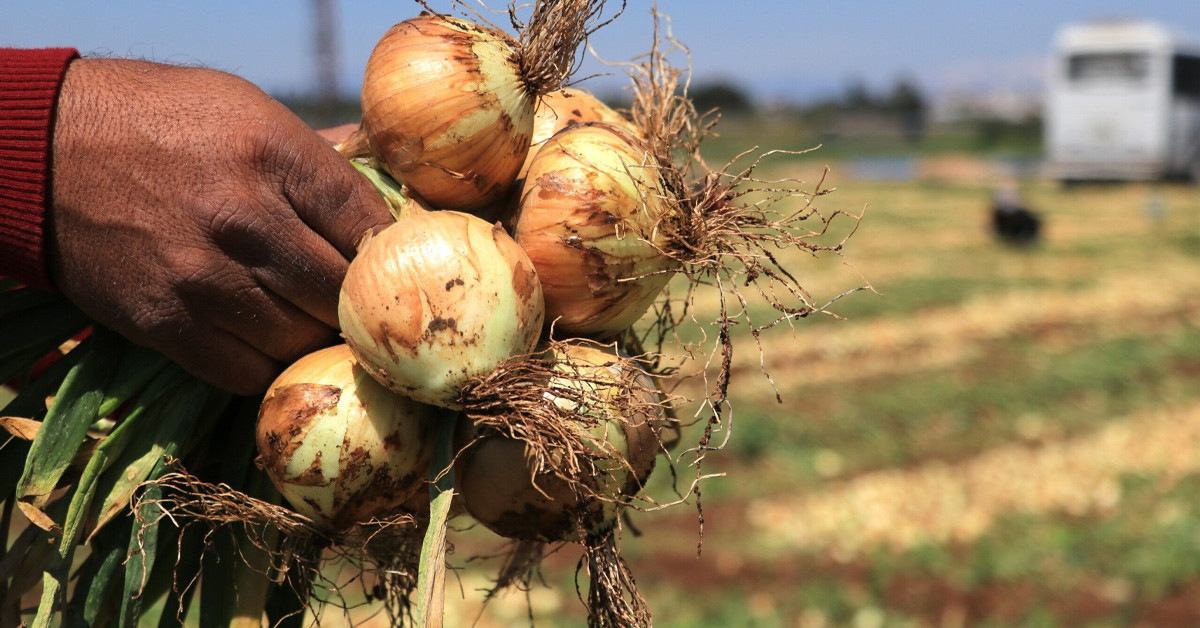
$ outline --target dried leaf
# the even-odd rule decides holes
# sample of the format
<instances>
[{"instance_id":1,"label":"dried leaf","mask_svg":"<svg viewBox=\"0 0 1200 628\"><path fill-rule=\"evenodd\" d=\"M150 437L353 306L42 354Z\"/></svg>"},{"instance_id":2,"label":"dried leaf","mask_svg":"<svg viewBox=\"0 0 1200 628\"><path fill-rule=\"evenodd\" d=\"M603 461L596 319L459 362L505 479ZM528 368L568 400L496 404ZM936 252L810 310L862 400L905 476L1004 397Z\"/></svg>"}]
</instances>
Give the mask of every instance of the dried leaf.
<instances>
[{"instance_id":1,"label":"dried leaf","mask_svg":"<svg viewBox=\"0 0 1200 628\"><path fill-rule=\"evenodd\" d=\"M61 533L62 529L52 518L39 508L28 502L22 501L18 501L17 506L29 521L38 527L54 535Z\"/></svg>"},{"instance_id":2,"label":"dried leaf","mask_svg":"<svg viewBox=\"0 0 1200 628\"><path fill-rule=\"evenodd\" d=\"M41 426L41 421L19 417L0 417L0 426L14 436L31 442L36 436Z\"/></svg>"},{"instance_id":3,"label":"dried leaf","mask_svg":"<svg viewBox=\"0 0 1200 628\"><path fill-rule=\"evenodd\" d=\"M164 456L176 455L196 426L198 416L204 409L212 388L193 379L190 388L181 390L177 387L191 378L177 366L162 373L137 400L137 405L130 414L145 412L151 415L145 423L149 428L135 431L97 487L98 507L93 509L96 522L88 539L128 507L133 494L141 483L151 476L154 469L160 465Z\"/></svg>"}]
</instances>

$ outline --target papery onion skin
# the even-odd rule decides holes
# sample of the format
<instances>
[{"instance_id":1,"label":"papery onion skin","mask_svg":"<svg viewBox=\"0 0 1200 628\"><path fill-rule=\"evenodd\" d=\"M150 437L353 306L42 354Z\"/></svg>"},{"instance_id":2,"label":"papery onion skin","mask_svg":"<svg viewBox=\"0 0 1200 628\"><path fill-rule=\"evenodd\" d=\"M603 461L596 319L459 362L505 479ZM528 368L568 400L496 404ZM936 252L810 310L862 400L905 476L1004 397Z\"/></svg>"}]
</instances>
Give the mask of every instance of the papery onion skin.
<instances>
[{"instance_id":1,"label":"papery onion skin","mask_svg":"<svg viewBox=\"0 0 1200 628\"><path fill-rule=\"evenodd\" d=\"M638 374L639 388L636 392L654 412L605 422L592 429L590 433L618 451L623 460L598 460L599 473L583 480L606 499L590 498L581 506L577 495L563 479L547 473L534 475L529 466L524 441L495 434L481 436L465 417L456 425L456 445L461 452L455 463L456 484L468 514L495 533L513 539L550 542L579 539L579 524L584 523L587 533L594 535L611 529L623 503L640 490L652 472L660 446L658 432L663 420L658 394L653 382L643 374ZM593 380L602 380L607 376L614 382L621 380L612 354L595 346L577 344L565 347L571 360ZM629 394L629 390L614 386L598 392L597 399L613 394ZM592 382L560 381L556 385L597 387ZM574 403L557 398L554 403Z\"/></svg>"},{"instance_id":2,"label":"papery onion skin","mask_svg":"<svg viewBox=\"0 0 1200 628\"><path fill-rule=\"evenodd\" d=\"M603 122L615 125L637 134L631 121L586 91L573 88L567 88L551 92L540 99L536 108L531 140L531 147L518 175L518 179L524 179L538 149L549 139L563 129L587 122Z\"/></svg>"},{"instance_id":3,"label":"papery onion skin","mask_svg":"<svg viewBox=\"0 0 1200 628\"><path fill-rule=\"evenodd\" d=\"M512 185L529 149L536 101L523 82L512 40L505 34L448 16L419 16L394 25L381 39L368 60L362 94L363 126L372 153L393 176L441 209L476 210L504 197Z\"/></svg>"},{"instance_id":4,"label":"papery onion skin","mask_svg":"<svg viewBox=\"0 0 1200 628\"><path fill-rule=\"evenodd\" d=\"M538 149L525 180L513 234L538 269L545 294L547 316L564 335L610 336L628 328L642 316L669 280L677 264L659 251L654 226L673 206L663 190L658 171L646 145L627 130L605 123L585 123L562 130Z\"/></svg>"},{"instance_id":5,"label":"papery onion skin","mask_svg":"<svg viewBox=\"0 0 1200 628\"><path fill-rule=\"evenodd\" d=\"M261 405L256 428L256 440L260 454L258 462L295 510L336 531L375 517L388 515L424 486L432 449L431 425L436 409L397 395L381 386L356 364L347 346L336 345L305 356L286 369L269 388Z\"/></svg>"},{"instance_id":6,"label":"papery onion skin","mask_svg":"<svg viewBox=\"0 0 1200 628\"><path fill-rule=\"evenodd\" d=\"M472 378L488 374L509 357L534 351L544 320L543 293L536 270L524 252L501 227L462 212L418 212L395 223L366 241L348 268L339 298L339 321L344 335L356 358L376 379L392 390L423 403L459 409L462 385Z\"/></svg>"}]
</instances>

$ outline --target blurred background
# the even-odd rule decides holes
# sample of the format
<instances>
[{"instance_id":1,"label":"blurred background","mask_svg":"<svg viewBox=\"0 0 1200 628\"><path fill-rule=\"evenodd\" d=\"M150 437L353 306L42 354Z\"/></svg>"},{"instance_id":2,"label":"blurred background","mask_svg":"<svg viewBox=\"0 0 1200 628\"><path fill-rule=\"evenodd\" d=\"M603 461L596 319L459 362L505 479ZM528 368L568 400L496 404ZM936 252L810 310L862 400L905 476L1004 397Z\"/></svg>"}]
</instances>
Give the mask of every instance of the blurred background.
<instances>
[{"instance_id":1,"label":"blurred background","mask_svg":"<svg viewBox=\"0 0 1200 628\"><path fill-rule=\"evenodd\" d=\"M743 350L732 392L736 426L728 448L707 458L703 471L727 475L703 483L703 548L697 510L687 505L635 516L624 549L660 626L1200 626L1200 187L1200 5L1193 1L832 2L660 0L676 38L691 48L693 98L701 108L722 107L719 135L702 150L712 164L752 147L818 151L770 159L761 174L838 189L816 201L819 209L867 213L840 256L796 256L790 263L819 303L867 283L874 288L839 299L830 311L772 331L766 363L784 403L777 404L752 352ZM280 99L316 127L356 121L362 70L374 42L390 25L419 11L413 2L350 1L165 3L115 1L7 3L0 10L0 42L9 46L69 45L91 54L213 67L242 75ZM478 619L477 626L522 625L578 625L582 613L573 582L576 556L568 550L549 558L543 587L497 600ZM590 41L600 59L621 62L648 50L652 31L649 2L631 1L625 14ZM625 78L591 57L577 75L586 89L620 104ZM477 619L477 588L487 585L488 572L467 565L457 576L466 601L451 609L450 626ZM660 470L652 490L672 498L671 474ZM835 221L831 242L849 233L853 221ZM685 464L676 469L682 490L693 472Z\"/></svg>"}]
</instances>

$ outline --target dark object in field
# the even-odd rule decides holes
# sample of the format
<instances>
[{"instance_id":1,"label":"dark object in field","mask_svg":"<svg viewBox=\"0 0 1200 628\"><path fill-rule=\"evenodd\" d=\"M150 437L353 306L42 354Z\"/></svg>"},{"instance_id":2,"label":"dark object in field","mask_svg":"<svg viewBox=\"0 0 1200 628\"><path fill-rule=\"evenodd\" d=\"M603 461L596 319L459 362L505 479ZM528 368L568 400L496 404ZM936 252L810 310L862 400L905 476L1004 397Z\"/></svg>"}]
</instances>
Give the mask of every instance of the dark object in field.
<instances>
[{"instance_id":1,"label":"dark object in field","mask_svg":"<svg viewBox=\"0 0 1200 628\"><path fill-rule=\"evenodd\" d=\"M1038 239L1041 227L1041 219L1038 214L1025 207L1018 195L1009 191L1000 191L993 195L991 211L991 226L993 234L1004 243L1021 246L1035 243Z\"/></svg>"}]
</instances>

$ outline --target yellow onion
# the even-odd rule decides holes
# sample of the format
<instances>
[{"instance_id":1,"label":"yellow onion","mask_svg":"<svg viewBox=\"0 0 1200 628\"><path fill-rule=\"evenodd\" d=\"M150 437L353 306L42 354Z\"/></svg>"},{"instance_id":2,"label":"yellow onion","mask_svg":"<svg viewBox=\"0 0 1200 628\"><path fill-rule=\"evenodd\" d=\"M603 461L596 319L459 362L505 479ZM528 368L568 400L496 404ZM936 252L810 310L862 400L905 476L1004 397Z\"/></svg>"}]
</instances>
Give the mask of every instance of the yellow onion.
<instances>
[{"instance_id":1,"label":"yellow onion","mask_svg":"<svg viewBox=\"0 0 1200 628\"><path fill-rule=\"evenodd\" d=\"M436 409L397 395L381 386L356 364L347 346L337 345L305 356L286 369L269 388L260 407L256 431L260 465L295 510L336 531L378 516L386 516L423 487L432 450L431 421Z\"/></svg>"},{"instance_id":2,"label":"yellow onion","mask_svg":"<svg viewBox=\"0 0 1200 628\"><path fill-rule=\"evenodd\" d=\"M525 88L512 38L503 33L448 16L424 15L396 24L380 39L367 63L362 94L363 128L372 153L391 174L438 208L470 210L481 207L502 197L511 186L528 150L537 95Z\"/></svg>"},{"instance_id":3,"label":"yellow onion","mask_svg":"<svg viewBox=\"0 0 1200 628\"><path fill-rule=\"evenodd\" d=\"M565 128L586 122L606 122L637 133L630 121L586 91L573 88L567 88L551 92L540 99L536 109L532 132L531 146L517 178L523 180L537 151L546 140Z\"/></svg>"},{"instance_id":4,"label":"yellow onion","mask_svg":"<svg viewBox=\"0 0 1200 628\"><path fill-rule=\"evenodd\" d=\"M488 374L509 357L534 351L544 320L543 291L532 262L502 227L461 212L416 210L365 241L350 265L341 288L338 311L341 330L356 358L376 379L392 390L423 403L458 408L461 389L469 379Z\"/></svg>"},{"instance_id":5,"label":"yellow onion","mask_svg":"<svg viewBox=\"0 0 1200 628\"><path fill-rule=\"evenodd\" d=\"M561 375L552 378L546 389L546 402L566 406L566 410L596 419L597 424L589 429L579 423L579 438L593 449L609 454L596 459L594 473L570 483L559 474L532 468L525 441L481 430L464 418L457 427L456 441L461 452L455 463L456 484L467 512L484 526L507 538L536 541L578 540L582 521L585 533L593 537L611 529L622 506L641 489L652 470L659 447L658 432L663 420L661 403L653 381L641 371L631 371L610 352L588 344L562 345L560 357L572 366L560 368ZM621 408L638 408L631 416L622 416ZM555 390L575 390L579 395L555 394ZM632 395L640 398L632 404L622 400Z\"/></svg>"},{"instance_id":6,"label":"yellow onion","mask_svg":"<svg viewBox=\"0 0 1200 628\"><path fill-rule=\"evenodd\" d=\"M536 153L524 183L513 236L530 257L540 276L546 300L546 316L564 334L608 336L628 328L646 311L679 264L661 253L662 242L655 228L659 220L673 209L672 202L661 180L659 169L646 144L627 130L607 123L584 123L564 129L547 141Z\"/></svg>"}]
</instances>

